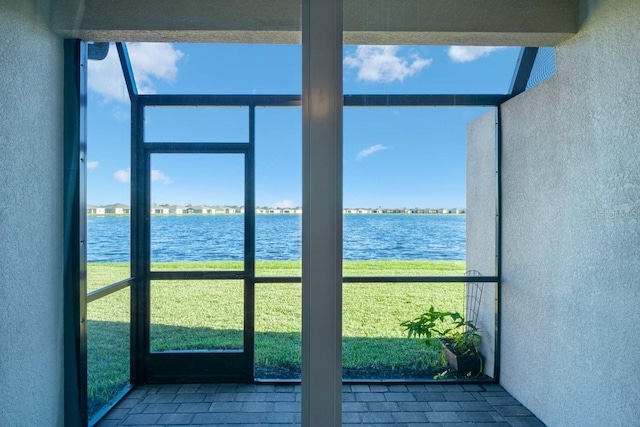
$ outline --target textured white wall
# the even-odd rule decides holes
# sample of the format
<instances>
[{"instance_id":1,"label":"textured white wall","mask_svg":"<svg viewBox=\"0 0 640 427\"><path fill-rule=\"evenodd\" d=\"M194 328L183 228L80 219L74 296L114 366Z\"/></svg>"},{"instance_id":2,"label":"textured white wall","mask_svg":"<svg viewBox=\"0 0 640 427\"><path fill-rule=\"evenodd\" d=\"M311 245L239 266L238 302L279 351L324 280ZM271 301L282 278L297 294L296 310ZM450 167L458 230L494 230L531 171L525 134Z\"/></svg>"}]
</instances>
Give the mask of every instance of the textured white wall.
<instances>
[{"instance_id":1,"label":"textured white wall","mask_svg":"<svg viewBox=\"0 0 640 427\"><path fill-rule=\"evenodd\" d=\"M467 250L467 270L475 270L486 276L494 276L496 261L495 255L496 203L495 144L496 140L495 121L495 111L491 111L471 122L467 126ZM495 326L495 285L489 283L481 284L483 291L477 325L481 330L481 353L483 357L483 367L484 373L490 376L494 376Z\"/></svg>"},{"instance_id":2,"label":"textured white wall","mask_svg":"<svg viewBox=\"0 0 640 427\"><path fill-rule=\"evenodd\" d=\"M35 2L20 0L4 0L0 5L0 192L0 426L57 426L63 423L63 389L62 252L63 112L63 60L62 41L51 33L40 19Z\"/></svg>"},{"instance_id":3,"label":"textured white wall","mask_svg":"<svg viewBox=\"0 0 640 427\"><path fill-rule=\"evenodd\" d=\"M557 49L557 75L505 104L503 111L503 287L501 384L549 426L638 426L640 414L640 147L640 6L636 0L583 1L583 25L578 35Z\"/></svg>"}]
</instances>

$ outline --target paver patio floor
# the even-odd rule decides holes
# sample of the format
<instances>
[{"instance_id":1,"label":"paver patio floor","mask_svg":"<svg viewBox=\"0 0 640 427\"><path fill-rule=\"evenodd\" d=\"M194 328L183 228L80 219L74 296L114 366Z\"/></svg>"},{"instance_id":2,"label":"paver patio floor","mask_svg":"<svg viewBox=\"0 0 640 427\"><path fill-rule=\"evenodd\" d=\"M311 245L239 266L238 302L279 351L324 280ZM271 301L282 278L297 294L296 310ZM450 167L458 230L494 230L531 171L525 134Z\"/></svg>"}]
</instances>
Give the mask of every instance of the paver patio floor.
<instances>
[{"instance_id":1,"label":"paver patio floor","mask_svg":"<svg viewBox=\"0 0 640 427\"><path fill-rule=\"evenodd\" d=\"M101 420L97 427L130 426L259 426L300 425L300 408L301 394L299 385L227 384L185 384L181 385L154 385L140 386L132 391ZM437 426L494 427L545 426L538 419L500 386L495 384L462 384L402 385L359 384L343 386L343 426Z\"/></svg>"}]
</instances>

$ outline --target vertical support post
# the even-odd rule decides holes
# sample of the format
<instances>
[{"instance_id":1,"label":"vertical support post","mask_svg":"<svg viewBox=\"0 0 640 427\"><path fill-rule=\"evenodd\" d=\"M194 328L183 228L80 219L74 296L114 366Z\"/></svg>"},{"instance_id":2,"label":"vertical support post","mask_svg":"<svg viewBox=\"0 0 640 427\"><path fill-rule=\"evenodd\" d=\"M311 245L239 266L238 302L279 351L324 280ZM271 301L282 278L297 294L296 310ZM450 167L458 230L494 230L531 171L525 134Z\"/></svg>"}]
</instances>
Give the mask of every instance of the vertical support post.
<instances>
[{"instance_id":1,"label":"vertical support post","mask_svg":"<svg viewBox=\"0 0 640 427\"><path fill-rule=\"evenodd\" d=\"M251 368L247 375L247 381L254 381L255 343L255 103L249 106L249 149L245 156L245 200L244 204L245 208L244 217L245 225L244 248L244 268L245 272L244 291L244 308L245 312L244 337L244 352L249 359L247 363Z\"/></svg>"},{"instance_id":2,"label":"vertical support post","mask_svg":"<svg viewBox=\"0 0 640 427\"><path fill-rule=\"evenodd\" d=\"M302 22L303 80L302 97L303 119L303 155L302 276L302 426L341 426L342 336L342 140L342 114L343 106L342 83L342 0L302 0Z\"/></svg>"},{"instance_id":3,"label":"vertical support post","mask_svg":"<svg viewBox=\"0 0 640 427\"><path fill-rule=\"evenodd\" d=\"M500 350L501 342L500 338L501 330L501 292L502 278L501 274L502 246L502 240L501 236L502 230L502 187L501 174L502 152L502 126L501 105L496 106L496 152L495 156L496 186L496 217L495 228L496 226L495 237L496 241L495 248L496 253L495 274L498 278L498 282L495 285L495 307L494 311L495 315L494 346L494 379L499 382L500 378Z\"/></svg>"},{"instance_id":4,"label":"vertical support post","mask_svg":"<svg viewBox=\"0 0 640 427\"><path fill-rule=\"evenodd\" d=\"M87 406L86 292L86 83L87 51L85 43L74 39L64 40L65 69L64 74L64 296L64 409L65 425L86 426L88 421Z\"/></svg>"}]
</instances>

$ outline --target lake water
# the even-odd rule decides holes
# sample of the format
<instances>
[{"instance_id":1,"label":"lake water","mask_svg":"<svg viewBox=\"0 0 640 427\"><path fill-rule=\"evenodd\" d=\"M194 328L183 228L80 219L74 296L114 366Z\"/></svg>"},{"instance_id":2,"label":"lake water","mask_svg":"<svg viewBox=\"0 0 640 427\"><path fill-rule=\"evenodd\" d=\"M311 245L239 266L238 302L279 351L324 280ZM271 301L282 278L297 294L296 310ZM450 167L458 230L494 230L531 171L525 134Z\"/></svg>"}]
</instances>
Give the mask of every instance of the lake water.
<instances>
[{"instance_id":1,"label":"lake water","mask_svg":"<svg viewBox=\"0 0 640 427\"><path fill-rule=\"evenodd\" d=\"M464 260L466 256L466 216L450 215L354 214L344 216L344 236L343 251L345 260L386 260L397 259ZM151 216L152 262L176 261L242 260L244 247L243 215L186 215L182 216ZM301 215L256 215L256 260L301 260ZM92 216L87 218L88 248L88 262L125 262L129 260L129 238L130 218L126 216Z\"/></svg>"}]
</instances>

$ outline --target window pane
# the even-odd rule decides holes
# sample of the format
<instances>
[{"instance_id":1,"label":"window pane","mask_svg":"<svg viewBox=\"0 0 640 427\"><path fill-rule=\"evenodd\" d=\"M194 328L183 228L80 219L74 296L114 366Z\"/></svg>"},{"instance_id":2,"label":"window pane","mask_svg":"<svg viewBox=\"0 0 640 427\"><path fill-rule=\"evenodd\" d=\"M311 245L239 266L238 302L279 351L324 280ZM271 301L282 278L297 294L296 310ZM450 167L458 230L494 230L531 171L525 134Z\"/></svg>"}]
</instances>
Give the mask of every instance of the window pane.
<instances>
[{"instance_id":1,"label":"window pane","mask_svg":"<svg viewBox=\"0 0 640 427\"><path fill-rule=\"evenodd\" d=\"M152 352L196 350L234 351L243 350L244 303L244 282L239 280L215 281L188 281L152 281L151 286L151 321L150 332Z\"/></svg>"},{"instance_id":2,"label":"window pane","mask_svg":"<svg viewBox=\"0 0 640 427\"><path fill-rule=\"evenodd\" d=\"M88 81L89 89L87 103L87 156L86 161L87 177L87 290L91 291L107 285L130 277L130 176L131 130L130 103L119 64L115 45L111 44L108 55L103 61L88 61Z\"/></svg>"},{"instance_id":3,"label":"window pane","mask_svg":"<svg viewBox=\"0 0 640 427\"><path fill-rule=\"evenodd\" d=\"M249 143L249 113L247 107L146 107L145 112L145 142L172 142L176 143L185 142L238 143Z\"/></svg>"},{"instance_id":4,"label":"window pane","mask_svg":"<svg viewBox=\"0 0 640 427\"><path fill-rule=\"evenodd\" d=\"M153 154L151 166L151 261L153 271L170 270L178 271L201 270L243 270L245 225L244 206L244 156L235 154Z\"/></svg>"},{"instance_id":5,"label":"window pane","mask_svg":"<svg viewBox=\"0 0 640 427\"><path fill-rule=\"evenodd\" d=\"M130 291L128 287L87 304L87 360L88 382L87 381L89 418L95 414L122 390L129 383L130 375Z\"/></svg>"}]
</instances>

